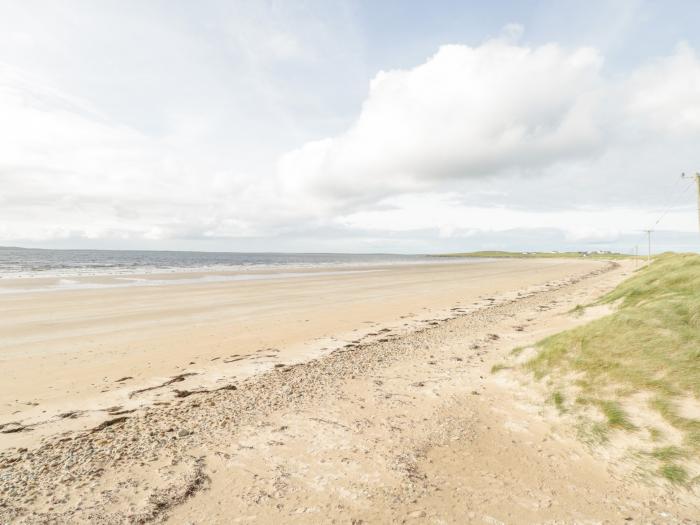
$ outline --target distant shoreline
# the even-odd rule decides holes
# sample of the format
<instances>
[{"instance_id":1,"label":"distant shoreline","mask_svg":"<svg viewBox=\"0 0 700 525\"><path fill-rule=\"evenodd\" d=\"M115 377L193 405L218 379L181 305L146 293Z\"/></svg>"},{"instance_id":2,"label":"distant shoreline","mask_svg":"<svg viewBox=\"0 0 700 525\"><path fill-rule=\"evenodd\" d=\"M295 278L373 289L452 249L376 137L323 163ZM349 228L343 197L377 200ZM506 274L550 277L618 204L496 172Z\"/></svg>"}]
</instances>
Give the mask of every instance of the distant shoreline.
<instances>
[{"instance_id":1,"label":"distant shoreline","mask_svg":"<svg viewBox=\"0 0 700 525\"><path fill-rule=\"evenodd\" d=\"M248 272L252 270L345 269L356 267L364 268L368 266L448 262L424 255L381 254L281 253L260 253L112 250L67 250L12 248L1 248L0 253L0 278L105 276L109 275L162 274L198 272Z\"/></svg>"},{"instance_id":2,"label":"distant shoreline","mask_svg":"<svg viewBox=\"0 0 700 525\"><path fill-rule=\"evenodd\" d=\"M433 257L462 257L485 258L584 258L607 259L623 259L635 257L632 255L613 252L589 251L561 252L533 252L525 251L521 252L499 251L474 251L470 252L450 253L433 255Z\"/></svg>"}]
</instances>

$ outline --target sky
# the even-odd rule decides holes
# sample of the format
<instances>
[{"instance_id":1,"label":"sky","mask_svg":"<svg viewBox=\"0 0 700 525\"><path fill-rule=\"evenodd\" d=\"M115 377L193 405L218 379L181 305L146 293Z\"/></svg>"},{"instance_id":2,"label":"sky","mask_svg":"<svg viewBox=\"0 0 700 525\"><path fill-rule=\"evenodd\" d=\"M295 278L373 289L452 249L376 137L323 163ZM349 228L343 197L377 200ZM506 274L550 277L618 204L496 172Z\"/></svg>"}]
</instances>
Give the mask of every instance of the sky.
<instances>
[{"instance_id":1,"label":"sky","mask_svg":"<svg viewBox=\"0 0 700 525\"><path fill-rule=\"evenodd\" d=\"M681 179L700 170L700 2L593 1L292 1L0 1L0 245L36 247L230 251L361 252L432 253L490 249L647 251L645 229L653 229L653 250L700 251L696 197L692 178Z\"/></svg>"}]
</instances>

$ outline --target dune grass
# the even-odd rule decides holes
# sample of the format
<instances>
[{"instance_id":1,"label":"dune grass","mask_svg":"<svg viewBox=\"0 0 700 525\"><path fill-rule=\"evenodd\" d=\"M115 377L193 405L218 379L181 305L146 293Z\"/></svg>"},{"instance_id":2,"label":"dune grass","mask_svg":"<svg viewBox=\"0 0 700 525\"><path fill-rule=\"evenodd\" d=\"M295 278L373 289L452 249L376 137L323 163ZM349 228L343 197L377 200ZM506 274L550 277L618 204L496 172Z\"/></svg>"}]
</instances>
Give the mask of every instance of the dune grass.
<instances>
[{"instance_id":1,"label":"dune grass","mask_svg":"<svg viewBox=\"0 0 700 525\"><path fill-rule=\"evenodd\" d=\"M582 304L578 304L572 309L571 309L569 313L578 317L584 316L585 312L585 306L581 305Z\"/></svg>"},{"instance_id":2,"label":"dune grass","mask_svg":"<svg viewBox=\"0 0 700 525\"><path fill-rule=\"evenodd\" d=\"M492 366L491 370L491 374L495 374L502 370L506 370L512 368L502 363L497 363Z\"/></svg>"},{"instance_id":3,"label":"dune grass","mask_svg":"<svg viewBox=\"0 0 700 525\"><path fill-rule=\"evenodd\" d=\"M676 446L667 446L663 447L657 447L649 454L653 457L664 462L678 460L687 457L687 452L684 450Z\"/></svg>"},{"instance_id":4,"label":"dune grass","mask_svg":"<svg viewBox=\"0 0 700 525\"><path fill-rule=\"evenodd\" d=\"M577 328L551 336L538 343L538 355L524 365L539 378L573 378L579 393L579 405L597 406L606 419L608 428L635 432L636 428L622 407L624 399L634 394L645 393L650 400L648 408L657 412L684 435L683 447L679 453L697 455L700 450L700 420L684 417L677 407L681 399L693 399L700 403L700 254L664 254L599 300L599 304L616 304L618 309L610 315ZM675 465L667 463L671 458L657 458L666 462L662 468L662 475L671 481L681 482L685 479Z\"/></svg>"},{"instance_id":5,"label":"dune grass","mask_svg":"<svg viewBox=\"0 0 700 525\"><path fill-rule=\"evenodd\" d=\"M671 463L669 464L664 464L660 469L660 474L668 480L673 483L678 484L684 484L688 481L688 476L687 472L683 467L676 464Z\"/></svg>"},{"instance_id":6,"label":"dune grass","mask_svg":"<svg viewBox=\"0 0 700 525\"><path fill-rule=\"evenodd\" d=\"M556 391L552 393L552 401L555 406L560 412L564 412L565 410L564 406L565 400L565 396L560 391Z\"/></svg>"},{"instance_id":7,"label":"dune grass","mask_svg":"<svg viewBox=\"0 0 700 525\"><path fill-rule=\"evenodd\" d=\"M598 404L601 410L607 419L607 423L610 428L617 428L627 430L636 430L636 426L631 422L628 415L618 402L612 401L599 401Z\"/></svg>"}]
</instances>

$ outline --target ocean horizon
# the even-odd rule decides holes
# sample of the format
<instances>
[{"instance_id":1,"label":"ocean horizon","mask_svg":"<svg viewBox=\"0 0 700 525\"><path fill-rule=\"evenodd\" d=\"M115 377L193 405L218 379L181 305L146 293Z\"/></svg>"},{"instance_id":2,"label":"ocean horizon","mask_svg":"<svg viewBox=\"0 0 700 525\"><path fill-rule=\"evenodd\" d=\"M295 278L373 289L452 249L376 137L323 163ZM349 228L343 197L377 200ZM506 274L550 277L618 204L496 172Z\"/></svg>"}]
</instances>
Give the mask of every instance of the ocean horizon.
<instances>
[{"instance_id":1,"label":"ocean horizon","mask_svg":"<svg viewBox=\"0 0 700 525\"><path fill-rule=\"evenodd\" d=\"M77 249L58 249L11 247L0 247L0 277L50 277L131 274L207 270L219 270L240 271L248 269L283 268L329 268L355 266L434 263L450 261L438 261L434 256L425 254L360 253L299 253L277 252L217 252L193 251Z\"/></svg>"}]
</instances>

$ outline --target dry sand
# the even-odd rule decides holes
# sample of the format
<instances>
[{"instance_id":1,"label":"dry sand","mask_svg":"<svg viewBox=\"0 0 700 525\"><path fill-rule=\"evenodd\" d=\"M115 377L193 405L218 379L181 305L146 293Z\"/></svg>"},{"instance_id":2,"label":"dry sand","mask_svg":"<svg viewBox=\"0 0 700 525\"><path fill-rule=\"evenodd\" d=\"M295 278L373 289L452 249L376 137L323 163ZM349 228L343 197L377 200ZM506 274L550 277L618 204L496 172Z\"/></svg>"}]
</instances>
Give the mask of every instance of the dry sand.
<instances>
[{"instance_id":1,"label":"dry sand","mask_svg":"<svg viewBox=\"0 0 700 525\"><path fill-rule=\"evenodd\" d=\"M268 370L277 364L301 362L362 339L380 338L379 329L412 329L430 319L447 316L453 306L475 302L487 296L559 278L589 266L585 263L563 263L559 261L507 261L464 264L445 264L364 268L329 275L322 271L304 271L302 277L252 281L192 282L195 278L236 277L234 272L136 275L146 282L180 282L186 284L44 291L60 279L2 279L2 290L22 289L22 293L0 293L0 366L4 375L0 390L0 424L18 423L3 430L32 429L0 435L0 448L32 445L39 437L63 430L77 430L94 426L105 418L105 409L117 406L129 410L172 398L172 389L210 388ZM74 278L79 283L106 286L123 283L123 276ZM170 381L174 377L182 377L167 389L143 390Z\"/></svg>"},{"instance_id":2,"label":"dry sand","mask_svg":"<svg viewBox=\"0 0 700 525\"><path fill-rule=\"evenodd\" d=\"M587 302L619 283L629 268L593 261L531 260L386 268L371 272L256 281L12 294L0 296L0 306L10 313L0 321L0 355L6 380L0 390L2 402L0 472L0 522L136 523L169 520L175 523L386 523L406 521L429 523L546 523L597 522L694 523L700 512L693 494L632 479L627 463L610 461L584 446L546 410L538 387L517 381L517 376L488 372L514 348L586 320L566 314L575 304Z\"/></svg>"}]
</instances>

